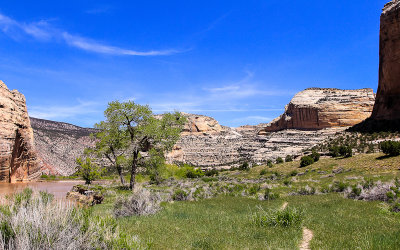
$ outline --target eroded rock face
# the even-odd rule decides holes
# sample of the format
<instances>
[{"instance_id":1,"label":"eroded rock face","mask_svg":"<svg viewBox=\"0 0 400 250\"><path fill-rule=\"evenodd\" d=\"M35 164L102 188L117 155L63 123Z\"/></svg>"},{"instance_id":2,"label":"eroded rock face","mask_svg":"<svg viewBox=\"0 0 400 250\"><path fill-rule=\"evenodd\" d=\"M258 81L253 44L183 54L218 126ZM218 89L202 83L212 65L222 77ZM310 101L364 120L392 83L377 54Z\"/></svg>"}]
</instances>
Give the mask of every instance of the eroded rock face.
<instances>
[{"instance_id":1,"label":"eroded rock face","mask_svg":"<svg viewBox=\"0 0 400 250\"><path fill-rule=\"evenodd\" d=\"M76 170L76 165L75 161L77 157L81 157L85 149L86 148L95 146L95 141L89 135L97 131L94 129L80 127L66 123L50 121L36 118L30 118L35 138L35 144L39 157L41 160L41 165L43 173L54 175L63 175L65 176L73 174Z\"/></svg>"},{"instance_id":2,"label":"eroded rock face","mask_svg":"<svg viewBox=\"0 0 400 250\"><path fill-rule=\"evenodd\" d=\"M22 94L15 90L10 91L4 83L0 80L0 182L7 182L28 181L33 180L40 176L41 172L34 145L33 132L31 127L26 105L25 97Z\"/></svg>"},{"instance_id":3,"label":"eroded rock face","mask_svg":"<svg viewBox=\"0 0 400 250\"><path fill-rule=\"evenodd\" d=\"M171 163L185 163L200 167L213 167L228 168L235 164L237 165L245 161L262 164L269 160L274 160L279 157L285 158L287 155L300 156L303 150L311 147L323 141L336 133L344 130L344 128L334 128L315 131L287 130L272 133L266 132L260 134L261 126L245 126L237 128L231 128L220 126L223 129L218 132L212 130L209 132L184 132L172 152L167 155L167 161ZM212 117L207 119L215 121Z\"/></svg>"},{"instance_id":4,"label":"eroded rock face","mask_svg":"<svg viewBox=\"0 0 400 250\"><path fill-rule=\"evenodd\" d=\"M348 127L359 123L368 118L371 114L375 100L373 90L371 89L347 90L331 89L311 88L300 92L294 96L290 103L286 106L284 114L274 120L259 132L261 133L278 131L288 129L315 130L334 127Z\"/></svg>"},{"instance_id":5,"label":"eroded rock face","mask_svg":"<svg viewBox=\"0 0 400 250\"><path fill-rule=\"evenodd\" d=\"M379 57L380 61L379 72L379 83L375 106L372 115L372 119L377 120L400 120L400 0L395 0L386 4L383 10L380 22L380 48Z\"/></svg>"}]
</instances>

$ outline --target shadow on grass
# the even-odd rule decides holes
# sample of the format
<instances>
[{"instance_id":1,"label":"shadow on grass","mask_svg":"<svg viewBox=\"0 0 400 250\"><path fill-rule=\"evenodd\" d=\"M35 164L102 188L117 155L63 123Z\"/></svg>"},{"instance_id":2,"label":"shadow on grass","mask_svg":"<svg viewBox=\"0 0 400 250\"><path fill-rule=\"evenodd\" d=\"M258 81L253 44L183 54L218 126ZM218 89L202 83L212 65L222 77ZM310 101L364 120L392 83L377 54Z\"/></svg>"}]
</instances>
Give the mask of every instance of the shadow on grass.
<instances>
[{"instance_id":1,"label":"shadow on grass","mask_svg":"<svg viewBox=\"0 0 400 250\"><path fill-rule=\"evenodd\" d=\"M384 155L384 156L380 156L376 158L378 160L382 160L394 157L396 156Z\"/></svg>"}]
</instances>

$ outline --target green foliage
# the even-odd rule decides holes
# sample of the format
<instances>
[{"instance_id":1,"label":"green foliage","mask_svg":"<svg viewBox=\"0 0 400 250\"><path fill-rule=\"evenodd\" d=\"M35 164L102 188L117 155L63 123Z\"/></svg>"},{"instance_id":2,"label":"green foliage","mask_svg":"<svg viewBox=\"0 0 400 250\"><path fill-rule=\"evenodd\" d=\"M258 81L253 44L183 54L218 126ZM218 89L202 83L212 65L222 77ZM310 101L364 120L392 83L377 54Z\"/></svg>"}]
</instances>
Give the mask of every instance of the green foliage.
<instances>
[{"instance_id":1,"label":"green foliage","mask_svg":"<svg viewBox=\"0 0 400 250\"><path fill-rule=\"evenodd\" d=\"M274 200L279 198L279 194L275 193L273 193L271 189L267 188L266 187L264 194L264 199L267 200Z\"/></svg>"},{"instance_id":2,"label":"green foliage","mask_svg":"<svg viewBox=\"0 0 400 250\"><path fill-rule=\"evenodd\" d=\"M330 156L334 157L338 157L340 155L339 151L339 147L337 146L333 146L329 148L329 152Z\"/></svg>"},{"instance_id":3,"label":"green foliage","mask_svg":"<svg viewBox=\"0 0 400 250\"><path fill-rule=\"evenodd\" d=\"M279 226L283 227L300 226L303 222L304 218L304 214L303 210L299 209L286 207L285 209L281 210L282 209L269 210L265 211L260 208L260 211L253 215L253 223L258 226L264 227L268 226L269 227L275 227Z\"/></svg>"},{"instance_id":4,"label":"green foliage","mask_svg":"<svg viewBox=\"0 0 400 250\"><path fill-rule=\"evenodd\" d=\"M262 169L260 172L260 175L264 175L267 174L267 170L266 169Z\"/></svg>"},{"instance_id":5,"label":"green foliage","mask_svg":"<svg viewBox=\"0 0 400 250\"><path fill-rule=\"evenodd\" d=\"M356 185L352 187L351 195L354 195L352 196L357 197L361 195L362 189L358 187Z\"/></svg>"},{"instance_id":6,"label":"green foliage","mask_svg":"<svg viewBox=\"0 0 400 250\"><path fill-rule=\"evenodd\" d=\"M92 159L88 158L87 157L84 161L81 157L76 159L77 167L77 174L82 177L85 181L86 184L89 185L95 180L99 178L103 172L103 169L101 168L96 164L92 162Z\"/></svg>"},{"instance_id":7,"label":"green foliage","mask_svg":"<svg viewBox=\"0 0 400 250\"><path fill-rule=\"evenodd\" d=\"M245 162L239 166L239 170L244 171L246 171L250 170L250 167L248 162Z\"/></svg>"},{"instance_id":8,"label":"green foliage","mask_svg":"<svg viewBox=\"0 0 400 250\"><path fill-rule=\"evenodd\" d=\"M353 153L352 151L352 147L350 146L343 145L339 147L339 155L346 158L352 157Z\"/></svg>"},{"instance_id":9,"label":"green foliage","mask_svg":"<svg viewBox=\"0 0 400 250\"><path fill-rule=\"evenodd\" d=\"M137 104L131 101L125 102L114 101L109 103L107 108L104 113L106 120L97 126L100 130L99 138L101 142L105 142L98 147L97 146L96 151L113 153L111 146L117 145L118 147L114 152L123 152L122 156L130 167L131 177L130 188L133 189L135 181L135 177L141 156L140 152L147 152L152 149L161 153L171 150L173 146L179 138L181 131L186 120L179 112L163 114L160 118L155 116L148 105L143 105ZM118 164L118 156L110 159Z\"/></svg>"},{"instance_id":10,"label":"green foliage","mask_svg":"<svg viewBox=\"0 0 400 250\"><path fill-rule=\"evenodd\" d=\"M285 162L292 162L293 161L293 157L291 155L287 155L285 159Z\"/></svg>"},{"instance_id":11,"label":"green foliage","mask_svg":"<svg viewBox=\"0 0 400 250\"><path fill-rule=\"evenodd\" d=\"M173 200L178 201L182 201L187 200L188 196L188 195L184 190L180 189L179 189L175 191L172 197Z\"/></svg>"},{"instance_id":12,"label":"green foliage","mask_svg":"<svg viewBox=\"0 0 400 250\"><path fill-rule=\"evenodd\" d=\"M287 179L283 181L283 183L286 187L287 186L291 185L292 182L289 180Z\"/></svg>"},{"instance_id":13,"label":"green foliage","mask_svg":"<svg viewBox=\"0 0 400 250\"><path fill-rule=\"evenodd\" d=\"M385 142L381 142L379 146L380 148L383 152L385 154L392 157L395 156L399 156L400 154L400 142L396 141L383 141Z\"/></svg>"},{"instance_id":14,"label":"green foliage","mask_svg":"<svg viewBox=\"0 0 400 250\"><path fill-rule=\"evenodd\" d=\"M267 162L267 166L270 168L274 167L273 166L273 164L272 160L268 160Z\"/></svg>"},{"instance_id":15,"label":"green foliage","mask_svg":"<svg viewBox=\"0 0 400 250\"><path fill-rule=\"evenodd\" d=\"M303 156L301 159L300 163L300 167L305 167L310 165L314 163L314 158L310 156Z\"/></svg>"},{"instance_id":16,"label":"green foliage","mask_svg":"<svg viewBox=\"0 0 400 250\"><path fill-rule=\"evenodd\" d=\"M151 183L155 184L159 184L165 179L163 175L166 171L165 160L164 156L158 151L151 149L149 153L149 157L143 164L144 168L147 170L147 174L149 175Z\"/></svg>"},{"instance_id":17,"label":"green foliage","mask_svg":"<svg viewBox=\"0 0 400 250\"><path fill-rule=\"evenodd\" d=\"M318 162L320 158L320 154L314 150L313 149L311 156L313 158L314 162Z\"/></svg>"},{"instance_id":18,"label":"green foliage","mask_svg":"<svg viewBox=\"0 0 400 250\"><path fill-rule=\"evenodd\" d=\"M364 189L369 189L373 187L374 186L374 182L373 179L369 178L367 178L363 183L362 185Z\"/></svg>"},{"instance_id":19,"label":"green foliage","mask_svg":"<svg viewBox=\"0 0 400 250\"><path fill-rule=\"evenodd\" d=\"M261 190L261 189L260 185L256 184L254 185L253 185L249 188L248 188L247 192L250 196L255 195Z\"/></svg>"},{"instance_id":20,"label":"green foliage","mask_svg":"<svg viewBox=\"0 0 400 250\"><path fill-rule=\"evenodd\" d=\"M218 176L219 175L219 171L216 169L213 169L205 171L204 175L210 177L214 176Z\"/></svg>"},{"instance_id":21,"label":"green foliage","mask_svg":"<svg viewBox=\"0 0 400 250\"><path fill-rule=\"evenodd\" d=\"M279 164L283 163L285 161L280 157L279 156L276 160L276 163Z\"/></svg>"},{"instance_id":22,"label":"green foliage","mask_svg":"<svg viewBox=\"0 0 400 250\"><path fill-rule=\"evenodd\" d=\"M189 168L186 173L186 177L188 178L192 178L192 179L196 178L200 178L204 176L204 172L200 169Z\"/></svg>"},{"instance_id":23,"label":"green foliage","mask_svg":"<svg viewBox=\"0 0 400 250\"><path fill-rule=\"evenodd\" d=\"M331 188L333 192L344 192L349 186L349 184L348 183L340 182L342 181L337 181L333 183L332 188Z\"/></svg>"}]
</instances>

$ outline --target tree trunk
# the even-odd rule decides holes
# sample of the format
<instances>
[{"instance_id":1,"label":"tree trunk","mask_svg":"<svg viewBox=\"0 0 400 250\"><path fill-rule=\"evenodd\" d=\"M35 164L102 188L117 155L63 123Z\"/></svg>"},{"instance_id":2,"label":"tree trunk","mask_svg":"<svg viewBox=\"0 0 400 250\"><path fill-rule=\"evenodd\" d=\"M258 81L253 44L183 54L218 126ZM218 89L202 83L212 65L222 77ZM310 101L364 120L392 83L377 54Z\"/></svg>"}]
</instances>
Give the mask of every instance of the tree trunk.
<instances>
[{"instance_id":1,"label":"tree trunk","mask_svg":"<svg viewBox=\"0 0 400 250\"><path fill-rule=\"evenodd\" d=\"M130 185L130 189L133 190L135 185L135 179L137 167L137 164L138 152L134 152L133 157L133 159L131 169L131 174Z\"/></svg>"},{"instance_id":2,"label":"tree trunk","mask_svg":"<svg viewBox=\"0 0 400 250\"><path fill-rule=\"evenodd\" d=\"M120 177L121 183L124 187L125 185L125 180L123 175L121 166L117 165L117 167L116 165L117 171Z\"/></svg>"}]
</instances>

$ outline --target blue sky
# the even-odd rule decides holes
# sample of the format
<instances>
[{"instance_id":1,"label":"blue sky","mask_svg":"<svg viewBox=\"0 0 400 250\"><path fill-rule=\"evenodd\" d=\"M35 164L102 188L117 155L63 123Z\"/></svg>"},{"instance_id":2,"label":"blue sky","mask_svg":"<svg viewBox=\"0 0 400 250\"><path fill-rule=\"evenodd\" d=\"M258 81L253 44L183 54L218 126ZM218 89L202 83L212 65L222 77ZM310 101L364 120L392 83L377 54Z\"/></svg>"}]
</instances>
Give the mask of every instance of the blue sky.
<instances>
[{"instance_id":1,"label":"blue sky","mask_svg":"<svg viewBox=\"0 0 400 250\"><path fill-rule=\"evenodd\" d=\"M176 110L212 116L225 126L236 126L268 122L279 115L295 93L309 87L330 87L347 89L372 88L376 91L378 80L379 17L386 0L323 1L319 0L295 1L262 0L232 1L92 1L73 0L65 1L29 1L3 1L0 5L0 77L10 89L17 89L26 96L30 115L41 118L66 122L89 127L103 119L103 112L109 102L115 100L132 100L141 104L148 104L158 113Z\"/></svg>"}]
</instances>

